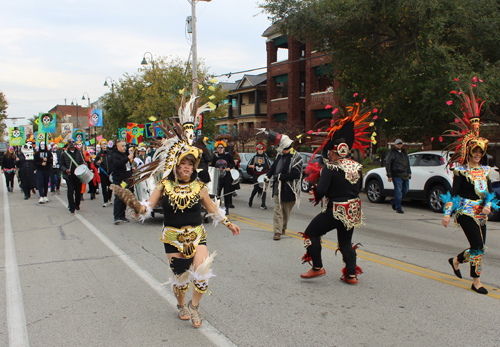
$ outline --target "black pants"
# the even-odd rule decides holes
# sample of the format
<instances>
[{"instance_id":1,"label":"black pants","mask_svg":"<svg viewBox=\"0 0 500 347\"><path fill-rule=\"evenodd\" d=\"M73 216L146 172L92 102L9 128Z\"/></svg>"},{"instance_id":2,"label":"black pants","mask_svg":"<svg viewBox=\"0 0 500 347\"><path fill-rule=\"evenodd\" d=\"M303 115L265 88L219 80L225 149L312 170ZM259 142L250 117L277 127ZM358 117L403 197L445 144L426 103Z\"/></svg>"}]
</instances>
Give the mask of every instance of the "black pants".
<instances>
[{"instance_id":1,"label":"black pants","mask_svg":"<svg viewBox=\"0 0 500 347\"><path fill-rule=\"evenodd\" d=\"M249 201L251 203L253 203L253 200L256 194L262 194L262 201L261 206L266 206L266 202L265 204L266 198L266 193L262 191L264 189L257 184L255 184L256 182L253 183L256 185L254 185Z\"/></svg>"},{"instance_id":2,"label":"black pants","mask_svg":"<svg viewBox=\"0 0 500 347\"><path fill-rule=\"evenodd\" d=\"M50 175L50 171L48 170L42 170L40 169L36 171L36 174L38 189L40 197L45 197L47 196L49 181Z\"/></svg>"},{"instance_id":3,"label":"black pants","mask_svg":"<svg viewBox=\"0 0 500 347\"><path fill-rule=\"evenodd\" d=\"M67 197L69 210L72 212L80 208L81 194L82 184L80 180L73 174L66 176L67 190Z\"/></svg>"},{"instance_id":4,"label":"black pants","mask_svg":"<svg viewBox=\"0 0 500 347\"><path fill-rule=\"evenodd\" d=\"M225 207L232 205L232 194L231 194L233 191L231 187L232 179L232 178L229 172L226 172L225 176L220 178L219 179L218 195L220 199L220 197L222 192L222 189L224 189L224 203Z\"/></svg>"},{"instance_id":5,"label":"black pants","mask_svg":"<svg viewBox=\"0 0 500 347\"><path fill-rule=\"evenodd\" d=\"M348 275L352 276L356 276L356 253L352 245L352 237L354 229L355 228L347 229L342 222L334 218L331 209L327 209L325 213L318 214L310 223L306 229L305 233L310 239L311 243L307 248L307 253L311 258L313 263L313 267L318 268L322 268L323 266L321 255L322 246L320 237L333 229L337 229L337 233L339 248L342 254L343 260L346 265Z\"/></svg>"},{"instance_id":6,"label":"black pants","mask_svg":"<svg viewBox=\"0 0 500 347\"><path fill-rule=\"evenodd\" d=\"M115 221L120 220L124 220L125 218L126 204L115 195L113 210L113 216ZM121 182L113 182L113 184L115 184L119 186ZM126 188L128 189L133 190L128 187Z\"/></svg>"},{"instance_id":7,"label":"black pants","mask_svg":"<svg viewBox=\"0 0 500 347\"><path fill-rule=\"evenodd\" d=\"M10 172L12 173L5 173L6 183L7 188L13 188L14 182L15 172Z\"/></svg>"},{"instance_id":8,"label":"black pants","mask_svg":"<svg viewBox=\"0 0 500 347\"><path fill-rule=\"evenodd\" d=\"M102 172L100 172L99 175L100 175L101 185L101 195L102 193L104 203L107 203L111 198L111 192L110 187L109 189L111 183L109 179L109 178L110 177Z\"/></svg>"},{"instance_id":9,"label":"black pants","mask_svg":"<svg viewBox=\"0 0 500 347\"><path fill-rule=\"evenodd\" d=\"M50 179L50 184L51 192L55 192L55 190L59 190L60 189L61 177L61 170L59 169L53 169L51 170Z\"/></svg>"},{"instance_id":10,"label":"black pants","mask_svg":"<svg viewBox=\"0 0 500 347\"><path fill-rule=\"evenodd\" d=\"M457 256L459 262L462 263L468 262L470 257L469 253L480 253L479 257L480 261L479 266L475 266L471 261L470 266L470 271L471 277L476 278L480 277L481 269L481 260L485 242L486 240L486 225L480 227L473 218L465 215L461 215L456 219L462 228L470 244L470 248L465 250L459 254Z\"/></svg>"}]
</instances>

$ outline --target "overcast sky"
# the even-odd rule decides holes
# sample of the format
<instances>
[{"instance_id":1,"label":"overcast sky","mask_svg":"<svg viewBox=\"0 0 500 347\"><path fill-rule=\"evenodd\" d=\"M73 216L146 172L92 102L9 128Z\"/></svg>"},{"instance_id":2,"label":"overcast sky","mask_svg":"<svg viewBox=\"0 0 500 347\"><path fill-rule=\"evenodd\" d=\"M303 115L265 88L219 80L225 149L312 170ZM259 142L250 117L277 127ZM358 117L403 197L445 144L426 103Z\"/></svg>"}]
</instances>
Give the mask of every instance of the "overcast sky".
<instances>
[{"instance_id":1,"label":"overcast sky","mask_svg":"<svg viewBox=\"0 0 500 347\"><path fill-rule=\"evenodd\" d=\"M88 93L92 102L110 89L102 85L108 75L117 81L125 73L136 73L145 52L151 52L155 56L177 56L187 59L190 49L185 29L187 16L191 15L191 6L187 0L90 0L84 1L62 0L2 0L0 7L0 89L9 101L8 116L30 118L39 112L45 112L58 104L70 104L73 99L86 106L88 102L81 99L84 93ZM198 57L204 59L211 72L216 74L240 71L267 65L265 39L261 35L271 23L257 6L256 0L214 0L210 2L199 1L197 5ZM260 70L251 74L258 74L266 70ZM16 125L28 123L21 120ZM14 126L9 120L7 126Z\"/></svg>"}]
</instances>

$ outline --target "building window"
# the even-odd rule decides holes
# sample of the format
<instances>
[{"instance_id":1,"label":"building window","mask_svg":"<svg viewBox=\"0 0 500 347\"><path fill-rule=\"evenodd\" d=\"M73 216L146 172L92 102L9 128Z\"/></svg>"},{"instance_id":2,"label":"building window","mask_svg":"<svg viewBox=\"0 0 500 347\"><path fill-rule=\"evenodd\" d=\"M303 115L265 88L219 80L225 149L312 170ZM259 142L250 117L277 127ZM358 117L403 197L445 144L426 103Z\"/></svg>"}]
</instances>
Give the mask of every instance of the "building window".
<instances>
[{"instance_id":1,"label":"building window","mask_svg":"<svg viewBox=\"0 0 500 347\"><path fill-rule=\"evenodd\" d=\"M287 98L288 96L288 74L283 74L285 75L279 75L274 77L277 87L277 98Z\"/></svg>"},{"instance_id":2,"label":"building window","mask_svg":"<svg viewBox=\"0 0 500 347\"><path fill-rule=\"evenodd\" d=\"M281 113L279 114L274 114L275 121L278 122L286 122L287 120L287 113Z\"/></svg>"},{"instance_id":3,"label":"building window","mask_svg":"<svg viewBox=\"0 0 500 347\"><path fill-rule=\"evenodd\" d=\"M255 92L252 92L248 94L248 103L251 104L255 104Z\"/></svg>"}]
</instances>

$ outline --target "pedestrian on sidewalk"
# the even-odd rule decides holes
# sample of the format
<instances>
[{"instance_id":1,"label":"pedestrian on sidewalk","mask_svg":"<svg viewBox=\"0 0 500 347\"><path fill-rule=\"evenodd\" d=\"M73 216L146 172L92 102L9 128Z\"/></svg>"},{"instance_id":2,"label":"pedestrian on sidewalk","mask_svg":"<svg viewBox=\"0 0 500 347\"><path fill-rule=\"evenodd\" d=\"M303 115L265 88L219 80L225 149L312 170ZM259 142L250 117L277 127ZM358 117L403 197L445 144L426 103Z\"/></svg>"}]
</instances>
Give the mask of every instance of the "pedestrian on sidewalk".
<instances>
[{"instance_id":1,"label":"pedestrian on sidewalk","mask_svg":"<svg viewBox=\"0 0 500 347\"><path fill-rule=\"evenodd\" d=\"M14 149L11 145L3 156L1 165L6 181L6 185L8 192L13 192L14 180L17 168L16 167L16 162L18 159L15 154Z\"/></svg>"},{"instance_id":2,"label":"pedestrian on sidewalk","mask_svg":"<svg viewBox=\"0 0 500 347\"><path fill-rule=\"evenodd\" d=\"M133 152L130 152L127 156L126 143L122 140L116 140L116 148L113 152L112 157L113 172L112 176L113 180L113 184L120 186L124 185L127 189L132 190L130 183L130 178L132 173L131 166L131 162L134 156ZM117 224L129 222L125 215L126 205L122 200L115 196L113 214L114 220L114 224Z\"/></svg>"},{"instance_id":3,"label":"pedestrian on sidewalk","mask_svg":"<svg viewBox=\"0 0 500 347\"><path fill-rule=\"evenodd\" d=\"M307 262L313 266L308 272L301 274L301 278L308 279L325 275L321 254L322 249L321 238L333 229L337 229L338 246L345 264L340 280L348 284L354 285L358 283L357 275L363 272L356 262L356 246L351 245L354 229L361 226L363 217L361 210L361 201L359 194L362 184L362 165L349 158L350 148L360 149L364 154L364 148L368 147L363 131L354 129L361 129L369 123L364 121L370 114L369 110L361 115L358 108L349 107L345 108L344 112L345 117L338 120L330 127L321 131L328 134L326 139L319 149L323 159L321 164L310 162L306 170L308 174L307 180L312 184L313 201L315 205L322 203L325 207L310 223L303 234L306 252L302 259L303 263ZM316 186L318 176L319 180Z\"/></svg>"},{"instance_id":4,"label":"pedestrian on sidewalk","mask_svg":"<svg viewBox=\"0 0 500 347\"><path fill-rule=\"evenodd\" d=\"M401 139L397 139L394 146L389 153L386 159L386 171L389 182L393 182L394 188L394 199L391 200L392 208L398 213L404 214L401 205L401 201L407 193L409 189L409 181L411 178L411 170L407 153L403 148L403 142Z\"/></svg>"},{"instance_id":5,"label":"pedestrian on sidewalk","mask_svg":"<svg viewBox=\"0 0 500 347\"><path fill-rule=\"evenodd\" d=\"M84 163L84 157L80 150L76 148L75 139L68 139L68 149L61 154L61 169L63 173L63 177L66 181L67 187L67 196L69 212L73 214L80 209L81 193L82 182L80 180L75 174L76 167Z\"/></svg>"},{"instance_id":6,"label":"pedestrian on sidewalk","mask_svg":"<svg viewBox=\"0 0 500 347\"><path fill-rule=\"evenodd\" d=\"M34 154L33 147L31 142L27 142L22 148L16 164L19 169L19 173L24 194L24 200L30 199L31 195L31 191L37 187L37 182L35 173Z\"/></svg>"},{"instance_id":7,"label":"pedestrian on sidewalk","mask_svg":"<svg viewBox=\"0 0 500 347\"><path fill-rule=\"evenodd\" d=\"M457 277L462 278L459 267L460 263L469 263L471 276L473 281L471 289L480 294L488 294L487 289L482 286L480 278L482 271L482 256L485 250L487 217L493 209L500 209L500 203L492 189L490 177L491 166L481 165L482 157L487 154L488 139L480 137L480 109L471 88L470 97L461 92L457 94L461 101L464 119L457 118L459 123L466 126L466 130L461 125L459 131L454 130L451 134L458 138L455 142L446 147L444 151L453 152L449 160L448 165L455 163L460 164L454 170L452 191L440 196L445 204L442 223L445 228L450 224L451 214L455 213L455 223L460 225L471 247L461 252L457 256L447 259Z\"/></svg>"},{"instance_id":8,"label":"pedestrian on sidewalk","mask_svg":"<svg viewBox=\"0 0 500 347\"><path fill-rule=\"evenodd\" d=\"M285 233L292 209L296 201L300 202L300 197L301 189L300 184L302 173L302 157L292 147L293 141L286 135L269 130L268 133L268 142L277 147L278 156L266 174L267 182L272 178L272 196L275 202L273 221L274 233L273 240L281 240L281 235Z\"/></svg>"},{"instance_id":9,"label":"pedestrian on sidewalk","mask_svg":"<svg viewBox=\"0 0 500 347\"><path fill-rule=\"evenodd\" d=\"M252 181L254 185L251 194L248 205L252 207L254 198L257 193L259 197L262 197L261 205L261 209L267 209L266 204L266 192L257 183L259 177L268 172L271 166L270 162L265 152L265 145L261 142L256 145L256 153L248 163L247 166L247 173L252 176Z\"/></svg>"},{"instance_id":10,"label":"pedestrian on sidewalk","mask_svg":"<svg viewBox=\"0 0 500 347\"><path fill-rule=\"evenodd\" d=\"M48 191L48 187L52 168L53 159L51 150L46 146L45 141L41 141L39 147L39 151L35 152L34 159L36 170L36 175L39 194L40 198L38 203L42 204L50 201L47 196Z\"/></svg>"}]
</instances>

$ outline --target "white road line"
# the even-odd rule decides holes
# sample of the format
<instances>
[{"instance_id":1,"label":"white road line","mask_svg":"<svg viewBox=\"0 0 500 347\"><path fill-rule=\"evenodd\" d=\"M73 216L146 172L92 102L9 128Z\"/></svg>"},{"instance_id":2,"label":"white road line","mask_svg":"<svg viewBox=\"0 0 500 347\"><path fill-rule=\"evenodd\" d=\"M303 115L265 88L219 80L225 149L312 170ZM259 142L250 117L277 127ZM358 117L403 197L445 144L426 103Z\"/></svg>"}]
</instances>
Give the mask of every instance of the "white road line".
<instances>
[{"instance_id":1,"label":"white road line","mask_svg":"<svg viewBox=\"0 0 500 347\"><path fill-rule=\"evenodd\" d=\"M11 222L8 196L8 192L6 188L6 180L4 175L2 175L2 184L4 195L4 222L5 244L5 262L6 284L6 302L7 320L9 344L10 347L27 347L29 344L23 300L20 282L13 232Z\"/></svg>"},{"instance_id":2,"label":"white road line","mask_svg":"<svg viewBox=\"0 0 500 347\"><path fill-rule=\"evenodd\" d=\"M168 290L155 278L147 271L139 266L136 262L110 240L99 230L81 215L75 212L75 217L79 219L93 234L115 254L134 272L174 308L176 309L177 300L172 292ZM200 332L204 335L217 346L228 347L236 347L236 345L214 327L206 320L204 320L202 326L196 330ZM67 203L57 196L55 196L66 209L67 207Z\"/></svg>"}]
</instances>

